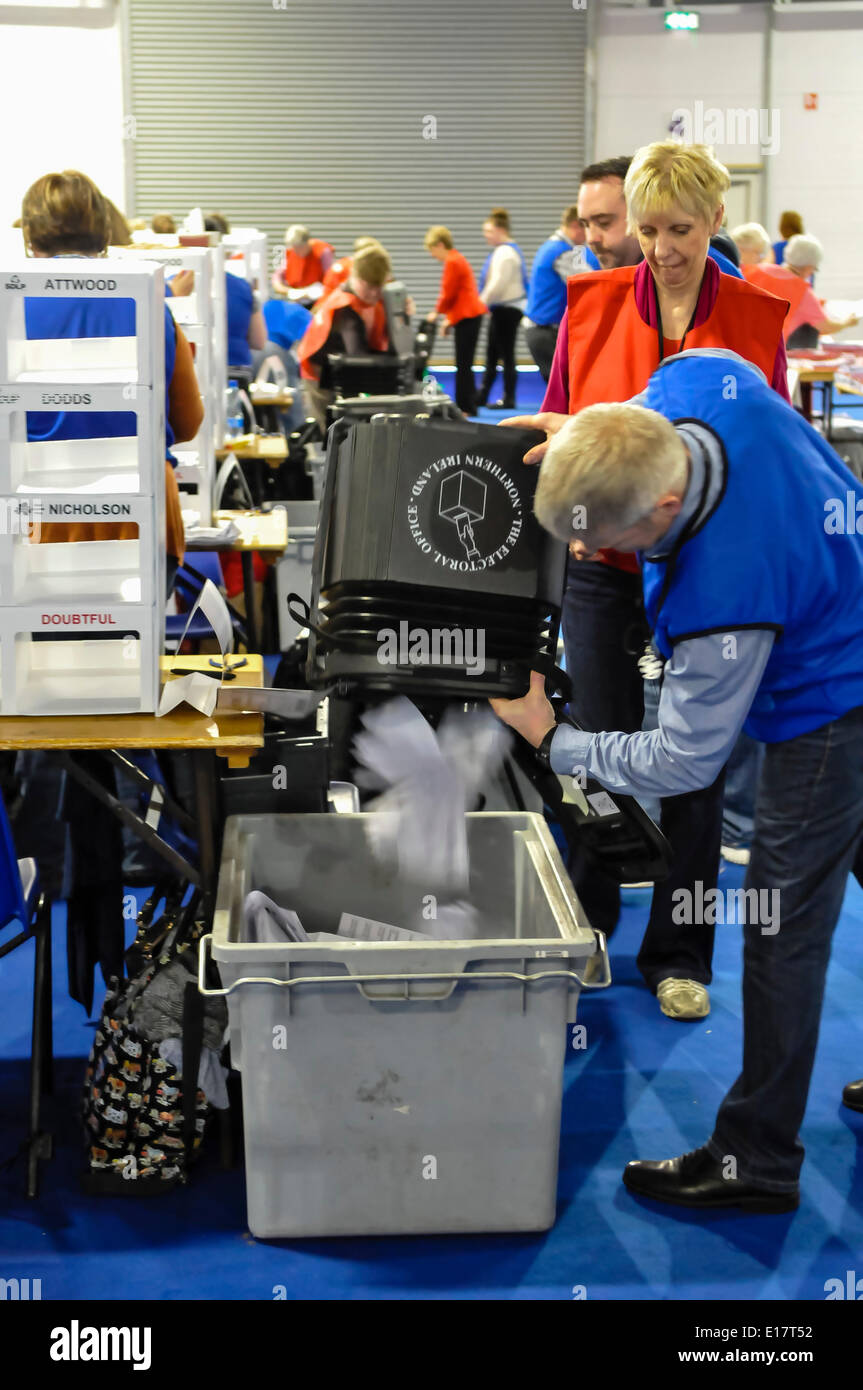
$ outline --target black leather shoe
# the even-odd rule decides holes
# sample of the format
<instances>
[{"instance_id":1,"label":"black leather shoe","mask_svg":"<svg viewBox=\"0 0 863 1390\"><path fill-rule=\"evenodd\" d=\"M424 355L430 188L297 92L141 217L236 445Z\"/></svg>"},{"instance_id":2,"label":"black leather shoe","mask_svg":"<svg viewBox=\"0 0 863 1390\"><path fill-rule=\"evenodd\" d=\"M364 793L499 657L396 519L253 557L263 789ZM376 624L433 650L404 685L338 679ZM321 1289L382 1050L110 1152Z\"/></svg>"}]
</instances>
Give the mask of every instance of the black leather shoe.
<instances>
[{"instance_id":1,"label":"black leather shoe","mask_svg":"<svg viewBox=\"0 0 863 1390\"><path fill-rule=\"evenodd\" d=\"M701 1208L723 1208L740 1207L750 1211L779 1213L794 1210L799 1206L799 1191L776 1193L738 1179L723 1178L723 1164L702 1147L677 1158L661 1161L632 1161L624 1169L623 1182L629 1190L639 1195L678 1205Z\"/></svg>"},{"instance_id":2,"label":"black leather shoe","mask_svg":"<svg viewBox=\"0 0 863 1390\"><path fill-rule=\"evenodd\" d=\"M845 1086L842 1097L844 1105L853 1110L863 1112L863 1080L858 1080Z\"/></svg>"},{"instance_id":3,"label":"black leather shoe","mask_svg":"<svg viewBox=\"0 0 863 1390\"><path fill-rule=\"evenodd\" d=\"M487 407L492 410L513 410L517 409L515 401L506 400L502 399L492 403Z\"/></svg>"}]
</instances>

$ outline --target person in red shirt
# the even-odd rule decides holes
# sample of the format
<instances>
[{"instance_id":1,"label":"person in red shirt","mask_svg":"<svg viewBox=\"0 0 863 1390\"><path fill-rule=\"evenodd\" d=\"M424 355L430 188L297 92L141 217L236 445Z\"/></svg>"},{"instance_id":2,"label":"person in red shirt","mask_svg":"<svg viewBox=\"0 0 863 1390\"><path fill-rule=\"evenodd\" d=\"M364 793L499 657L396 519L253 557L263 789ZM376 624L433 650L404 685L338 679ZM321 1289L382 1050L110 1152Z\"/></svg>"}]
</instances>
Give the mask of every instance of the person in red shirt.
<instances>
[{"instance_id":1,"label":"person in red shirt","mask_svg":"<svg viewBox=\"0 0 863 1390\"><path fill-rule=\"evenodd\" d=\"M454 246L452 235L444 225L429 227L424 240L426 251L443 265L439 298L435 310L426 317L429 322L436 322L439 316L445 316L444 336L451 326L454 333L456 368L455 397L457 406L469 416L477 411L477 395L473 369L474 357L483 314L488 312L478 293L475 276L469 262Z\"/></svg>"},{"instance_id":2,"label":"person in red shirt","mask_svg":"<svg viewBox=\"0 0 863 1390\"><path fill-rule=\"evenodd\" d=\"M690 348L729 348L756 365L778 393L788 400L783 324L788 305L751 284L722 273L708 255L710 238L720 227L731 176L706 147L668 141L644 147L633 157L590 167L583 175L578 204L588 242L603 269L569 279L567 312L562 321L541 415L506 420L555 433L570 415L599 402L624 402L643 390L661 360ZM574 685L573 715L586 730L640 730L644 716L643 664L649 631L644 614L639 569L634 556L607 550L589 561L579 540L574 537L563 609L566 664ZM718 872L724 770L709 789L662 800L661 825L674 850L670 877L654 889L651 915L637 963L666 1015L691 1020L708 1014L714 927L704 922L682 930L674 925L675 892L715 887ZM594 871L574 881L592 925L609 932L619 915L619 889ZM538 463L545 445L526 454L526 463Z\"/></svg>"},{"instance_id":3,"label":"person in red shirt","mask_svg":"<svg viewBox=\"0 0 863 1390\"><path fill-rule=\"evenodd\" d=\"M334 258L333 247L324 241L312 238L307 227L298 224L287 227L285 235L285 257L283 266L273 274L271 284L274 293L281 297L286 297L309 306L318 300L324 292L323 282Z\"/></svg>"}]
</instances>

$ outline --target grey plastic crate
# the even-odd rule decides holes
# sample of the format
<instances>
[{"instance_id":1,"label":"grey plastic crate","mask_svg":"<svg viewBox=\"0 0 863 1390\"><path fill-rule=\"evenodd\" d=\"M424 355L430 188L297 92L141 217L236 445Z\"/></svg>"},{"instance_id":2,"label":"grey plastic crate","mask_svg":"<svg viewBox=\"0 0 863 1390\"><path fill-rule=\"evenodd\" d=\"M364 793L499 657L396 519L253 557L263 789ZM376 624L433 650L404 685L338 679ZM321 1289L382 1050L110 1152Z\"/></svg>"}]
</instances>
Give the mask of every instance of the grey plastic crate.
<instances>
[{"instance_id":1,"label":"grey plastic crate","mask_svg":"<svg viewBox=\"0 0 863 1390\"><path fill-rule=\"evenodd\" d=\"M320 507L319 500L284 502L288 515L288 540L286 548L277 565L276 574L277 603L280 650L285 652L298 637L301 627L290 615L287 602L289 593L295 592L311 602L313 553Z\"/></svg>"},{"instance_id":2,"label":"grey plastic crate","mask_svg":"<svg viewBox=\"0 0 863 1390\"><path fill-rule=\"evenodd\" d=\"M335 930L342 910L415 928L420 894L382 869L367 853L365 814L234 817L226 822L219 886L211 944L228 997L233 1061L242 1071L249 1229L259 1237L280 1237L545 1230L554 1223L564 1058L586 965L594 984L610 982L604 938L588 926L543 819L535 813L478 813L468 816L472 901L480 913L479 939L429 942L262 944L244 942L243 905L248 891L258 889L297 911L307 931Z\"/></svg>"}]
</instances>

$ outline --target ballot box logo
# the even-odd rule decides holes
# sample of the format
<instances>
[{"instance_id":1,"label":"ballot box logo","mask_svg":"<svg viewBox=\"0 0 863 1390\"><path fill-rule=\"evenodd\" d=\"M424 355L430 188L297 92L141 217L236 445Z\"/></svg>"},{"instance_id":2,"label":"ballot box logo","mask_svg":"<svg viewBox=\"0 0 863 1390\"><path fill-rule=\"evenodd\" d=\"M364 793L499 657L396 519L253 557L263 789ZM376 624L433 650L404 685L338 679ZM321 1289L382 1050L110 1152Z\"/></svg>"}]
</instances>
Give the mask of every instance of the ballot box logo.
<instances>
[{"instance_id":1,"label":"ballot box logo","mask_svg":"<svg viewBox=\"0 0 863 1390\"><path fill-rule=\"evenodd\" d=\"M518 486L502 466L484 455L460 453L435 460L419 474L411 488L407 508L407 523L415 545L436 566L459 573L479 573L499 566L511 556L524 528L524 507Z\"/></svg>"},{"instance_id":2,"label":"ballot box logo","mask_svg":"<svg viewBox=\"0 0 863 1390\"><path fill-rule=\"evenodd\" d=\"M5 290L17 290L19 291L25 289L25 282L16 274L11 277L11 279L5 282Z\"/></svg>"},{"instance_id":3,"label":"ballot box logo","mask_svg":"<svg viewBox=\"0 0 863 1390\"><path fill-rule=\"evenodd\" d=\"M459 539L468 559L478 558L481 554L475 540L474 525L484 519L486 510L487 487L482 480L465 470L460 470L444 480L440 489L438 515L449 521L455 526Z\"/></svg>"}]
</instances>

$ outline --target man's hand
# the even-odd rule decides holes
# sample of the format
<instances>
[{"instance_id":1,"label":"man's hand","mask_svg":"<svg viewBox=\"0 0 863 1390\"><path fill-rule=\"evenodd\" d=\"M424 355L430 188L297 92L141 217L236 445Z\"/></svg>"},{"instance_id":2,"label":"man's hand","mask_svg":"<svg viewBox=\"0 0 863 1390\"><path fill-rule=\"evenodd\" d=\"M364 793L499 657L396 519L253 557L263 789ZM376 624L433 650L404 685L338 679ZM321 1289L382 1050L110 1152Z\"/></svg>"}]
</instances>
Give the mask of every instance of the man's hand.
<instances>
[{"instance_id":1,"label":"man's hand","mask_svg":"<svg viewBox=\"0 0 863 1390\"><path fill-rule=\"evenodd\" d=\"M594 561L600 558L599 551L589 552L583 542L576 540L569 543L569 553L576 561Z\"/></svg>"},{"instance_id":2,"label":"man's hand","mask_svg":"<svg viewBox=\"0 0 863 1390\"><path fill-rule=\"evenodd\" d=\"M545 680L543 675L532 671L529 692L524 696L515 700L493 699L489 702L495 714L506 724L517 732L534 748L538 748L546 734L556 723L553 709L545 694Z\"/></svg>"},{"instance_id":3,"label":"man's hand","mask_svg":"<svg viewBox=\"0 0 863 1390\"><path fill-rule=\"evenodd\" d=\"M448 336L450 332L450 325L448 321L445 321L442 326L441 330L441 336L444 337Z\"/></svg>"},{"instance_id":4,"label":"man's hand","mask_svg":"<svg viewBox=\"0 0 863 1390\"><path fill-rule=\"evenodd\" d=\"M545 431L548 437L545 443L531 448L525 455L523 460L524 464L537 464L541 463L551 438L555 434L562 428L571 417L566 414L551 412L542 412L533 416L521 416L511 417L500 422L504 426L530 428Z\"/></svg>"}]
</instances>

